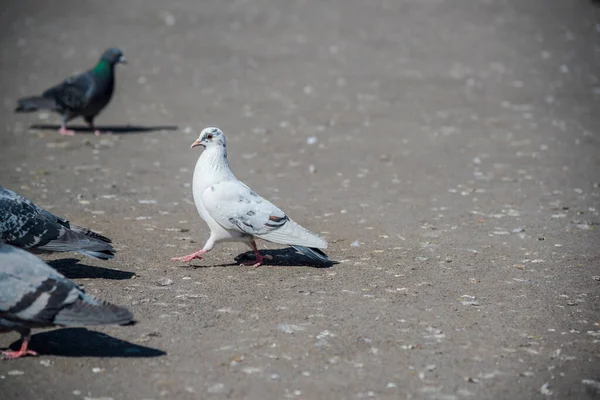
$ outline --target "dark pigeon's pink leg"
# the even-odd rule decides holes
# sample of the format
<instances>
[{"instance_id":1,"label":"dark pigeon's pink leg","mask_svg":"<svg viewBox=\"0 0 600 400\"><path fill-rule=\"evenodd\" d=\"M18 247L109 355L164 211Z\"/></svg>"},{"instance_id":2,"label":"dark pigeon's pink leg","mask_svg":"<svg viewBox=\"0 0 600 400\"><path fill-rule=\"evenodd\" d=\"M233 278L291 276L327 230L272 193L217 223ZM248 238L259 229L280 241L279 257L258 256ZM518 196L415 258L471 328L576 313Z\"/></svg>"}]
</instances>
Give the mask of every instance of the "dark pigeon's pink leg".
<instances>
[{"instance_id":1,"label":"dark pigeon's pink leg","mask_svg":"<svg viewBox=\"0 0 600 400\"><path fill-rule=\"evenodd\" d=\"M95 136L99 136L103 133L111 134L110 133L112 132L108 131L104 131L104 132L98 129L96 129L93 123L90 123L90 128L94 130L94 134Z\"/></svg>"},{"instance_id":2,"label":"dark pigeon's pink leg","mask_svg":"<svg viewBox=\"0 0 600 400\"><path fill-rule=\"evenodd\" d=\"M195 259L199 259L201 260L204 258L200 256L206 253L206 251L205 250L200 250L198 251L186 256L172 258L172 261L178 261L187 262L191 261Z\"/></svg>"},{"instance_id":3,"label":"dark pigeon's pink leg","mask_svg":"<svg viewBox=\"0 0 600 400\"><path fill-rule=\"evenodd\" d=\"M95 136L100 136L102 132L101 130L96 129L93 121L93 116L92 118L86 117L84 117L85 120L88 124L91 130L93 130Z\"/></svg>"},{"instance_id":4,"label":"dark pigeon's pink leg","mask_svg":"<svg viewBox=\"0 0 600 400\"><path fill-rule=\"evenodd\" d=\"M59 134L60 134L64 136L73 136L75 135L75 131L71 130L68 130L65 123L63 123L62 122L61 127L59 130Z\"/></svg>"},{"instance_id":5,"label":"dark pigeon's pink leg","mask_svg":"<svg viewBox=\"0 0 600 400\"><path fill-rule=\"evenodd\" d=\"M21 348L17 351L6 351L2 352L3 356L9 359L14 359L22 357L29 355L35 356L39 355L34 351L30 350L27 349L30 338L30 335L25 335L27 336L23 336L22 341Z\"/></svg>"}]
</instances>

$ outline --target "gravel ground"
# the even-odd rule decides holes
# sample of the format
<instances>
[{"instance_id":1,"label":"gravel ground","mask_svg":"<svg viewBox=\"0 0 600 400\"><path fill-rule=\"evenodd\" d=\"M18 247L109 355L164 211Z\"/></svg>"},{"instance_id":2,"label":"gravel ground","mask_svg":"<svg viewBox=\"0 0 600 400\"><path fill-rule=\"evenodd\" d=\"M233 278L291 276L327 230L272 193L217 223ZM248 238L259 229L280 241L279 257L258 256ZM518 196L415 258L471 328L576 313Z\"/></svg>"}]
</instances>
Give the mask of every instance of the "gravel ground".
<instances>
[{"instance_id":1,"label":"gravel ground","mask_svg":"<svg viewBox=\"0 0 600 400\"><path fill-rule=\"evenodd\" d=\"M105 263L69 254L46 256L51 264L93 294L131 308L139 323L130 327L73 328L36 331L31 345L41 356L0 362L1 399L406 399L591 399L600 397L600 234L600 141L599 8L587 1L372 0L288 1L267 0L195 1L130 0L94 2L5 0L0 17L0 81L3 101L0 110L0 183L53 212L112 237L119 255ZM259 243L276 256L275 262L256 269L237 265L248 249L240 244L223 244L199 261L186 266L169 261L201 247L209 232L193 206L191 191L192 168L200 152L188 148L203 127L217 125L227 134L230 163L241 180L288 212L295 220L328 239L328 255L339 263L328 268L315 268L281 247ZM121 46L130 64L118 67L116 97L95 123L114 132L97 138L85 129L70 139L57 135L58 116L45 113L13 114L16 98L37 93L73 73L89 68L107 46ZM0 335L0 348L18 346L18 334Z\"/></svg>"}]
</instances>

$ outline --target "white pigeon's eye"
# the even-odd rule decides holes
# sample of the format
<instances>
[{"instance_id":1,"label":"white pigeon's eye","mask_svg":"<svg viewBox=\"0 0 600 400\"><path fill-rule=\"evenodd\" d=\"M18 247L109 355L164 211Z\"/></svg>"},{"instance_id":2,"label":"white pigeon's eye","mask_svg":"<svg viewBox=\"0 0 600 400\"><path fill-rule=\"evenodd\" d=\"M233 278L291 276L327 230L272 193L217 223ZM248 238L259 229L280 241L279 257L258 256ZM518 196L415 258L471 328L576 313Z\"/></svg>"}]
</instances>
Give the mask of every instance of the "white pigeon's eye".
<instances>
[{"instance_id":1,"label":"white pigeon's eye","mask_svg":"<svg viewBox=\"0 0 600 400\"><path fill-rule=\"evenodd\" d=\"M213 135L211 134L210 134L206 136L207 140L212 140L213 139Z\"/></svg>"}]
</instances>

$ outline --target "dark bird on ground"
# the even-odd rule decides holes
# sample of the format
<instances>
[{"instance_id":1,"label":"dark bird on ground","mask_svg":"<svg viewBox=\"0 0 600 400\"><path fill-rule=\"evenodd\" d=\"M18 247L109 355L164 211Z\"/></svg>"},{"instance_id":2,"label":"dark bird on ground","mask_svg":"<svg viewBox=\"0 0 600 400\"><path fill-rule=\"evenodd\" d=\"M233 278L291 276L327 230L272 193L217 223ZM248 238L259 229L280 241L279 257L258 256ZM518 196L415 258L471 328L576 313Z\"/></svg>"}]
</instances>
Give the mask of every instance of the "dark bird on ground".
<instances>
[{"instance_id":1,"label":"dark bird on ground","mask_svg":"<svg viewBox=\"0 0 600 400\"><path fill-rule=\"evenodd\" d=\"M113 94L115 83L114 68L117 63L126 63L125 59L121 50L117 48L109 48L103 54L95 67L81 74L70 77L63 82L43 92L41 96L35 96L19 99L15 112L31 112L41 110L49 110L59 113L62 117L61 126L59 133L63 135L74 135L74 131L67 129L67 123L72 119L82 116L92 129L94 129L94 119L105 107L109 102ZM101 131L95 130L97 136Z\"/></svg>"},{"instance_id":2,"label":"dark bird on ground","mask_svg":"<svg viewBox=\"0 0 600 400\"><path fill-rule=\"evenodd\" d=\"M78 226L39 207L18 194L0 186L0 239L9 244L28 250L33 253L56 252L78 252L90 257L107 260L114 257L115 252L110 239L83 227Z\"/></svg>"},{"instance_id":3,"label":"dark bird on ground","mask_svg":"<svg viewBox=\"0 0 600 400\"><path fill-rule=\"evenodd\" d=\"M133 323L133 315L129 310L95 298L87 294L70 280L56 271L34 255L0 241L0 332L16 331L22 336L22 344L19 350L1 352L4 357L13 359L29 355L38 355L33 351L28 349L31 333L31 329L56 326L73 326L127 324Z\"/></svg>"}]
</instances>

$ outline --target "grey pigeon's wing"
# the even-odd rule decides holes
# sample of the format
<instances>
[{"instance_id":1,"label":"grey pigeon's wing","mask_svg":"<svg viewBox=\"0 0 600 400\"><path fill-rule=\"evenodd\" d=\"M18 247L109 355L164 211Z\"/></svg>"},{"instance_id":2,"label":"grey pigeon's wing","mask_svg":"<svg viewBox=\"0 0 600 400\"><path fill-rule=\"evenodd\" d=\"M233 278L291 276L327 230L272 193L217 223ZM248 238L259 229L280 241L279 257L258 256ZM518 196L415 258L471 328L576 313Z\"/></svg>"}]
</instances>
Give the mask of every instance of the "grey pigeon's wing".
<instances>
[{"instance_id":1,"label":"grey pigeon's wing","mask_svg":"<svg viewBox=\"0 0 600 400\"><path fill-rule=\"evenodd\" d=\"M84 235L90 238L95 239L107 243L112 243L111 239L88 229L71 223L69 221L59 218L59 222L64 225L69 227L73 231L79 234Z\"/></svg>"},{"instance_id":2,"label":"grey pigeon's wing","mask_svg":"<svg viewBox=\"0 0 600 400\"><path fill-rule=\"evenodd\" d=\"M110 244L110 239L84 228L71 224L66 220L56 216L36 206L28 200L7 189L0 187L0 238L13 245L26 249L45 251L69 251L80 252L88 256L103 259L109 259L114 257L114 249Z\"/></svg>"},{"instance_id":3,"label":"grey pigeon's wing","mask_svg":"<svg viewBox=\"0 0 600 400\"><path fill-rule=\"evenodd\" d=\"M132 314L126 309L101 301L87 295L71 281L50 267L37 257L25 251L6 244L0 243L0 318L18 324L28 327L38 327L56 325L85 325L108 324L123 324L131 322L133 318Z\"/></svg>"},{"instance_id":4,"label":"grey pigeon's wing","mask_svg":"<svg viewBox=\"0 0 600 400\"><path fill-rule=\"evenodd\" d=\"M45 264L42 260L27 252L5 244L0 244L0 314L4 319L26 321L37 326L52 325L54 317L62 306L75 302L82 293L73 283Z\"/></svg>"},{"instance_id":5,"label":"grey pigeon's wing","mask_svg":"<svg viewBox=\"0 0 600 400\"><path fill-rule=\"evenodd\" d=\"M302 227L289 218L284 212L267 200L263 198L239 181L222 181L206 189L202 195L202 202L212 217L225 229L237 231L276 243L320 248L324 248L328 245L324 240Z\"/></svg>"},{"instance_id":6,"label":"grey pigeon's wing","mask_svg":"<svg viewBox=\"0 0 600 400\"><path fill-rule=\"evenodd\" d=\"M42 96L46 98L52 98L60 109L74 113L83 111L89 103L89 100L94 90L96 84L90 72L89 71L82 74L71 77L60 84L53 87L45 91Z\"/></svg>"},{"instance_id":7,"label":"grey pigeon's wing","mask_svg":"<svg viewBox=\"0 0 600 400\"><path fill-rule=\"evenodd\" d=\"M57 223L57 217L44 210L40 209L28 200L17 194L7 189L0 187L0 226L1 238L10 243L16 246L28 249L33 247L42 246L50 241L59 237L64 227Z\"/></svg>"}]
</instances>

